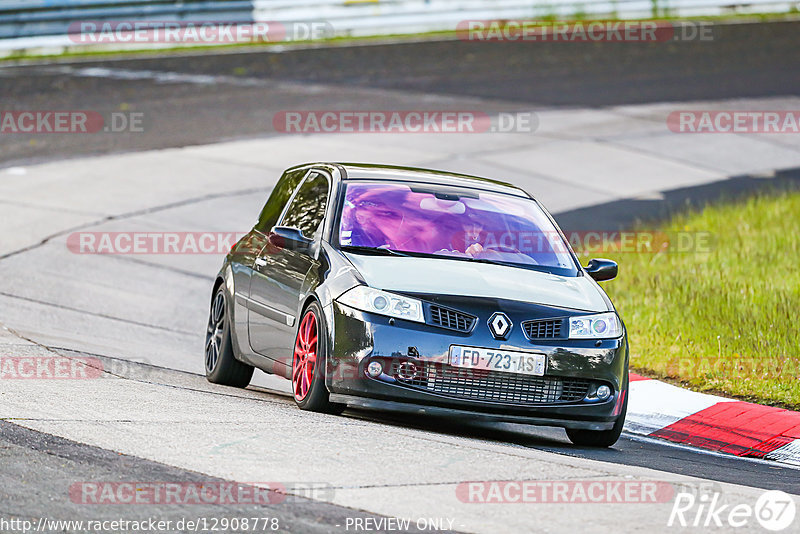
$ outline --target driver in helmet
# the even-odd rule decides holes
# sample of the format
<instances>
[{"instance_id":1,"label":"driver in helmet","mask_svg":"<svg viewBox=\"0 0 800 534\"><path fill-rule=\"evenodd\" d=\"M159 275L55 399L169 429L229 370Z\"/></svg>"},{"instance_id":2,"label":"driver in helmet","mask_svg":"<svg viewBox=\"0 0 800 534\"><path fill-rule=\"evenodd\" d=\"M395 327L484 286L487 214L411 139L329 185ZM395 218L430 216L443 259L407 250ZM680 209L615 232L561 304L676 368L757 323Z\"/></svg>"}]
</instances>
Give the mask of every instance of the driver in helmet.
<instances>
[{"instance_id":1,"label":"driver in helmet","mask_svg":"<svg viewBox=\"0 0 800 534\"><path fill-rule=\"evenodd\" d=\"M488 234L484 230L484 225L480 215L473 210L469 210L461 217L462 227L462 231L456 232L451 241L452 252L465 254L474 257L485 251L484 245Z\"/></svg>"}]
</instances>

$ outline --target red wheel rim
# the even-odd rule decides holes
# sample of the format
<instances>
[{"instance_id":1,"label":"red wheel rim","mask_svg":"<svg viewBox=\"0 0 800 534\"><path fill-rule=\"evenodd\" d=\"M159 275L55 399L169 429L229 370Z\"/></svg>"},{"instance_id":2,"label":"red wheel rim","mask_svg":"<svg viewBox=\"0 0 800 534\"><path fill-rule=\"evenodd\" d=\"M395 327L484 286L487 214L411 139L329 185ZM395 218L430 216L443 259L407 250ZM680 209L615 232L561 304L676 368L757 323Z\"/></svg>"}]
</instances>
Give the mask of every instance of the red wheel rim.
<instances>
[{"instance_id":1,"label":"red wheel rim","mask_svg":"<svg viewBox=\"0 0 800 534\"><path fill-rule=\"evenodd\" d=\"M299 328L296 342L294 352L292 372L292 380L294 396L298 400L302 400L307 396L310 391L317 359L317 320L315 314L309 310L303 318Z\"/></svg>"}]
</instances>

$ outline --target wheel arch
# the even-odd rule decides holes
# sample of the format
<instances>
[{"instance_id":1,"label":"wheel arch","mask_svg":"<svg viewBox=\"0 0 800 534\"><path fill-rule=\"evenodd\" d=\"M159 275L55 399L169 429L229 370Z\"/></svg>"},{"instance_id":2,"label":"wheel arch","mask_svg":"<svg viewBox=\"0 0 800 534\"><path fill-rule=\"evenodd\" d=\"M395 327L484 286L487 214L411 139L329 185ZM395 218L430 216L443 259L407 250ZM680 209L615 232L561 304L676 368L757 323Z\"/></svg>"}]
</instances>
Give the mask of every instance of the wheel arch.
<instances>
[{"instance_id":1,"label":"wheel arch","mask_svg":"<svg viewBox=\"0 0 800 534\"><path fill-rule=\"evenodd\" d=\"M304 298L297 321L298 328L306 311L311 303L315 303L319 306L321 314L321 320L323 321L326 334L326 351L329 353L334 345L334 331L332 317L328 315L331 310L326 308L319 296L312 292ZM325 362L325 385L326 389L330 390L331 379L331 375L333 371L331 360L326 353Z\"/></svg>"},{"instance_id":2,"label":"wheel arch","mask_svg":"<svg viewBox=\"0 0 800 534\"><path fill-rule=\"evenodd\" d=\"M228 288L227 294L228 300L227 312L229 324L229 328L232 344L233 355L238 360L244 363L248 363L245 359L241 349L238 333L235 327L235 302L236 296L233 287L233 280L230 268L227 266L218 273L212 286L211 299L211 303L213 303L213 299L220 287L225 286Z\"/></svg>"},{"instance_id":3,"label":"wheel arch","mask_svg":"<svg viewBox=\"0 0 800 534\"><path fill-rule=\"evenodd\" d=\"M214 296L219 288L219 287L225 283L224 278L220 275L218 275L213 285L211 295L211 300L213 301Z\"/></svg>"},{"instance_id":4,"label":"wheel arch","mask_svg":"<svg viewBox=\"0 0 800 534\"><path fill-rule=\"evenodd\" d=\"M300 309L300 313L298 321L302 320L302 317L309 306L312 302L316 302L323 310L323 306L320 299L313 293L309 293L305 298Z\"/></svg>"}]
</instances>

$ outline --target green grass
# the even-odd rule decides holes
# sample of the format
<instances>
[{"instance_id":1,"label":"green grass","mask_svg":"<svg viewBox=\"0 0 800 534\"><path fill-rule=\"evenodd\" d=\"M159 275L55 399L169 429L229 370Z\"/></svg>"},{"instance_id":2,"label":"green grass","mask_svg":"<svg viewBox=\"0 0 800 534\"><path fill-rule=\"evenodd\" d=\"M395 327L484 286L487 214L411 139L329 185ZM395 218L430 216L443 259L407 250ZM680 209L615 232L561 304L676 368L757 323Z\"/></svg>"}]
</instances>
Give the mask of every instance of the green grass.
<instances>
[{"instance_id":1,"label":"green grass","mask_svg":"<svg viewBox=\"0 0 800 534\"><path fill-rule=\"evenodd\" d=\"M620 264L619 278L603 284L628 327L632 368L648 375L680 381L693 389L716 392L757 402L800 409L800 193L775 193L729 204L710 206L701 211L678 216L660 228L670 235L679 232L709 232L713 237L711 246L700 252L622 253L606 254Z\"/></svg>"}]
</instances>

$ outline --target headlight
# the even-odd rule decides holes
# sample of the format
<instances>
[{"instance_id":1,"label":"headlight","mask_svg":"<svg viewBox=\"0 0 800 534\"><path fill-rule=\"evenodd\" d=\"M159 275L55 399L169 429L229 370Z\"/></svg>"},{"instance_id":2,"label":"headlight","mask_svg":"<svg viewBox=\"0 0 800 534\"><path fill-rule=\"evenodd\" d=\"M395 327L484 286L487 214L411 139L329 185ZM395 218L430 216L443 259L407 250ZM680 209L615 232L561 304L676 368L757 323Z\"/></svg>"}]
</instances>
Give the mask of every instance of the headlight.
<instances>
[{"instance_id":1,"label":"headlight","mask_svg":"<svg viewBox=\"0 0 800 534\"><path fill-rule=\"evenodd\" d=\"M586 316L569 317L569 339L586 339L615 338L620 336L622 332L621 324L616 314L612 312Z\"/></svg>"},{"instance_id":2,"label":"headlight","mask_svg":"<svg viewBox=\"0 0 800 534\"><path fill-rule=\"evenodd\" d=\"M339 297L337 301L350 307L364 311L417 322L424 322L421 301L361 285L353 288Z\"/></svg>"}]
</instances>

